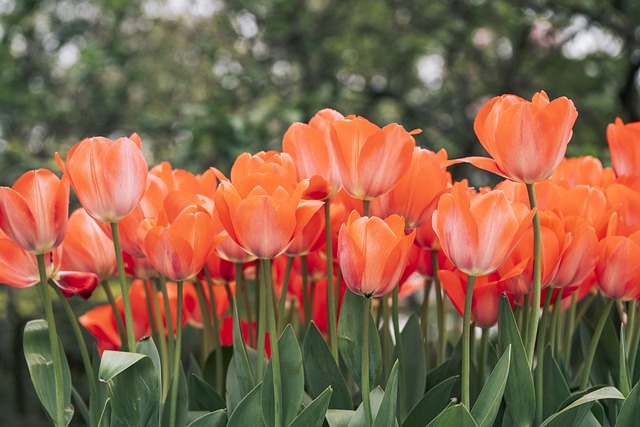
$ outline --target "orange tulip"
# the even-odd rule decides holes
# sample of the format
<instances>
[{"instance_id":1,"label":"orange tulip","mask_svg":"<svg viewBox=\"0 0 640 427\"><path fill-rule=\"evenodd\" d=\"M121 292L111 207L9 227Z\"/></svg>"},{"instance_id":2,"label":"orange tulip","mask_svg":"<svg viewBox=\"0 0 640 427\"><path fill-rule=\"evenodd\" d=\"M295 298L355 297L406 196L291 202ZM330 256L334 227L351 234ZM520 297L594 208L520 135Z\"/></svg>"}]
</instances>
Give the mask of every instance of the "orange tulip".
<instances>
[{"instance_id":1,"label":"orange tulip","mask_svg":"<svg viewBox=\"0 0 640 427\"><path fill-rule=\"evenodd\" d=\"M116 273L116 259L111 238L86 212L82 207L73 212L69 219L68 231L61 247L63 252L62 269L90 272L94 273L102 280L107 280Z\"/></svg>"},{"instance_id":2,"label":"orange tulip","mask_svg":"<svg viewBox=\"0 0 640 427\"><path fill-rule=\"evenodd\" d=\"M447 159L447 154L445 150L441 150L437 153L418 147L414 147L410 167L394 188L388 193L371 201L371 214L381 217L386 217L394 213L404 217L408 229L417 228L431 220L431 216L436 206L439 196L444 193L450 180L449 176L441 163Z\"/></svg>"},{"instance_id":3,"label":"orange tulip","mask_svg":"<svg viewBox=\"0 0 640 427\"><path fill-rule=\"evenodd\" d=\"M636 122L624 124L620 118L616 118L614 123L608 125L606 133L610 151L613 168L618 176L629 175L640 176L640 122Z\"/></svg>"},{"instance_id":4,"label":"orange tulip","mask_svg":"<svg viewBox=\"0 0 640 427\"><path fill-rule=\"evenodd\" d=\"M345 119L336 121L331 123L333 130L331 136L333 146L344 190L352 197L363 200L370 200L388 193L396 186L411 164L411 154L415 145L415 139L411 136L417 132L408 132L400 125L393 123L386 126L382 129L362 117L349 116Z\"/></svg>"},{"instance_id":5,"label":"orange tulip","mask_svg":"<svg viewBox=\"0 0 640 427\"><path fill-rule=\"evenodd\" d=\"M156 269L171 280L182 281L190 278L197 274L203 267L211 250L219 241L219 237L215 236L213 222L210 216L202 207L194 206L186 209L171 223L161 221L149 230L144 240L144 249L148 259Z\"/></svg>"},{"instance_id":6,"label":"orange tulip","mask_svg":"<svg viewBox=\"0 0 640 427\"><path fill-rule=\"evenodd\" d=\"M207 304L207 310L211 311L211 301L208 286L204 283L185 283L183 301L186 320L192 326L200 329L203 328L202 312L197 294L196 286L202 286ZM226 290L224 286L213 286L214 295L216 307L216 313L219 318L223 318L229 307L229 301ZM230 286L233 296L236 292L235 283Z\"/></svg>"},{"instance_id":7,"label":"orange tulip","mask_svg":"<svg viewBox=\"0 0 640 427\"><path fill-rule=\"evenodd\" d=\"M542 91L534 95L531 103L515 95L503 95L492 99L481 108L474 122L474 130L480 142L492 158L472 157L457 160L450 163L466 162L471 163L477 167L518 182L531 183L544 180L550 177L564 156L577 115L573 102L565 97L558 98L551 102L546 93Z\"/></svg>"},{"instance_id":8,"label":"orange tulip","mask_svg":"<svg viewBox=\"0 0 640 427\"><path fill-rule=\"evenodd\" d=\"M110 139L102 137L85 138L72 147L67 156L65 164L56 152L56 161L68 179L83 207L96 221L113 223L118 222L128 215L136 206L144 194L147 177L147 164L142 154L140 138L135 132L128 138L120 138L114 141Z\"/></svg>"},{"instance_id":9,"label":"orange tulip","mask_svg":"<svg viewBox=\"0 0 640 427\"><path fill-rule=\"evenodd\" d=\"M298 232L285 252L287 255L294 256L300 256L309 254L311 251L315 250L324 243L324 239L319 238L324 235L325 227L325 212L322 206L311 218L307 224Z\"/></svg>"},{"instance_id":10,"label":"orange tulip","mask_svg":"<svg viewBox=\"0 0 640 427\"><path fill-rule=\"evenodd\" d=\"M50 251L61 243L66 232L69 200L69 185L65 178L61 179L47 169L38 169L24 174L17 180L12 188L0 187L0 229L23 249L36 254L43 254Z\"/></svg>"},{"instance_id":11,"label":"orange tulip","mask_svg":"<svg viewBox=\"0 0 640 427\"><path fill-rule=\"evenodd\" d=\"M342 114L330 109L322 109L310 121L308 125L303 123L293 123L285 133L282 144L283 150L293 158L299 180L320 176L326 181L330 187L329 197L333 196L341 187L340 175L331 143L331 123L344 118Z\"/></svg>"},{"instance_id":12,"label":"orange tulip","mask_svg":"<svg viewBox=\"0 0 640 427\"><path fill-rule=\"evenodd\" d=\"M433 228L446 255L456 267L468 275L477 276L487 275L497 270L507 259L530 224L535 211L518 202L510 202L502 191L490 191L484 194L470 195L462 185L456 183L450 193L442 195L438 203L438 207L433 216Z\"/></svg>"},{"instance_id":13,"label":"orange tulip","mask_svg":"<svg viewBox=\"0 0 640 427\"><path fill-rule=\"evenodd\" d=\"M598 245L599 258L595 270L596 277L600 291L609 298L621 301L629 301L640 297L640 231L632 234L628 237L610 235L601 240Z\"/></svg>"},{"instance_id":14,"label":"orange tulip","mask_svg":"<svg viewBox=\"0 0 640 427\"><path fill-rule=\"evenodd\" d=\"M570 188L581 185L585 185L593 187L606 187L615 180L615 172L610 167L604 168L600 159L590 156L584 156L575 158L563 158L555 171L549 179L555 183Z\"/></svg>"},{"instance_id":15,"label":"orange tulip","mask_svg":"<svg viewBox=\"0 0 640 427\"><path fill-rule=\"evenodd\" d=\"M368 297L385 295L390 292L398 283L405 267L415 235L415 230L405 236L403 218L395 214L383 219L376 217L361 217L357 211L352 211L346 224L342 225L339 232L337 257L345 281L350 290L354 293Z\"/></svg>"}]
</instances>

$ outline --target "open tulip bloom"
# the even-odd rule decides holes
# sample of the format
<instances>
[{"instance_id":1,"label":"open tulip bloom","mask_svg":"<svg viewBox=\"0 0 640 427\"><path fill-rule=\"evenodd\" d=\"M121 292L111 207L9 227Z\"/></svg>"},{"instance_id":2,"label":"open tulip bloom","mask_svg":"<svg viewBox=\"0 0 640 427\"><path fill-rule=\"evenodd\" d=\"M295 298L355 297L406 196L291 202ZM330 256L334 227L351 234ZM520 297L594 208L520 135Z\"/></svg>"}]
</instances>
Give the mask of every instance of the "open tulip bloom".
<instances>
[{"instance_id":1,"label":"open tulip bloom","mask_svg":"<svg viewBox=\"0 0 640 427\"><path fill-rule=\"evenodd\" d=\"M81 416L89 427L132 425L178 427L355 425L359 426L468 425L636 425L640 407L640 311L640 124L616 119L606 130L613 169L594 157L564 158L578 113L572 101L562 96L551 100L543 90L528 100L510 94L494 97L479 109L473 131L489 156L449 160L446 150L435 152L416 146L416 134L395 123L379 126L364 118L324 108L306 122L293 123L283 135L282 149L240 154L227 175L213 166L198 175L165 162L148 168L138 134L113 140L102 137L85 138L57 160L63 177L45 169L26 172L10 187L0 187L0 281L15 288L36 288L42 297L46 320L33 320L24 328L24 351L34 387L48 418L57 427L64 427ZM57 333L51 291L69 319L86 375L86 385L69 367ZM466 180L454 181L447 167L465 161L506 178L492 188L474 189ZM88 299L93 306L76 315L73 294ZM82 206L69 216L69 195L72 188ZM87 343L82 326L94 337ZM121 292L111 291L117 279Z\"/></svg>"}]
</instances>

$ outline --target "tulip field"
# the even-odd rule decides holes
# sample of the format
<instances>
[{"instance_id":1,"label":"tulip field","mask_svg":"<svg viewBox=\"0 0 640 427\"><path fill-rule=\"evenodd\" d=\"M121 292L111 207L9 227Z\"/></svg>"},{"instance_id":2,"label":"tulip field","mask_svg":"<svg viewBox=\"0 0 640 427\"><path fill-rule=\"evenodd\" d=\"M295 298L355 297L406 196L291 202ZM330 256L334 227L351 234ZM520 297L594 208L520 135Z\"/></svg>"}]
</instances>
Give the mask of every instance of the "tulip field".
<instances>
[{"instance_id":1,"label":"tulip field","mask_svg":"<svg viewBox=\"0 0 640 427\"><path fill-rule=\"evenodd\" d=\"M89 136L55 158L60 169L27 171L10 187L0 187L0 283L17 288L37 287L43 319L31 319L24 328L23 349L32 384L45 414L54 426L129 427L348 427L635 426L640 424L640 311L640 124L617 119L606 128L612 168L593 157L565 157L581 107L565 97L551 98L542 90L529 100L510 94L494 97L478 110L473 129L487 156L450 159L446 152L421 148L421 129L409 130L396 122L381 127L362 117L322 108L306 123L293 123L282 137L282 150L239 154L228 173L213 166L197 175L169 164L147 165L138 134L116 139ZM476 188L450 174L461 163L469 163L504 179L492 188ZM57 329L61 321L71 325L85 376L73 375ZM99 287L109 303L78 311L74 298L89 300ZM197 352L186 349L185 334L198 337ZM459 311L455 325L448 324L447 306ZM82 207L70 212L70 194L74 193Z\"/></svg>"}]
</instances>

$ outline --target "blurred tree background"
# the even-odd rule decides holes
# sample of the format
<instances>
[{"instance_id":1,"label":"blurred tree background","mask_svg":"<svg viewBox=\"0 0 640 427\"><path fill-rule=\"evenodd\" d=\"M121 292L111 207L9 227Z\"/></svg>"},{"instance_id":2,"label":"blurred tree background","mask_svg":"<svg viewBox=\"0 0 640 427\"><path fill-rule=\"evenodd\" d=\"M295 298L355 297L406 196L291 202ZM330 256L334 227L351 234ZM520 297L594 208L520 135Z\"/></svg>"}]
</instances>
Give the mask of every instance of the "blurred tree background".
<instances>
[{"instance_id":1,"label":"blurred tree background","mask_svg":"<svg viewBox=\"0 0 640 427\"><path fill-rule=\"evenodd\" d=\"M172 164L198 173L213 164L226 172L238 153L279 147L285 130L293 121L306 121L319 109L330 106L346 114L360 114L380 125L398 121L408 129L422 128L418 143L432 149L447 148L450 158L482 153L473 133L473 120L479 107L492 96L511 92L530 99L534 92L544 89L551 97L566 96L575 101L579 114L569 155L596 155L608 163L604 128L618 116L625 121L640 120L640 3L636 0L559 0L555 1L461 0L101 0L0 0L0 185L9 185L28 168L49 167L56 171L53 152L65 155L70 146L84 137L98 135L116 137L139 132L150 165L169 158ZM39 310L39 298L24 301L30 290L0 288L0 320L3 342L0 346L0 405L10 424L25 414L39 418L20 347L21 324ZM490 182L487 176L459 166L478 185Z\"/></svg>"}]
</instances>

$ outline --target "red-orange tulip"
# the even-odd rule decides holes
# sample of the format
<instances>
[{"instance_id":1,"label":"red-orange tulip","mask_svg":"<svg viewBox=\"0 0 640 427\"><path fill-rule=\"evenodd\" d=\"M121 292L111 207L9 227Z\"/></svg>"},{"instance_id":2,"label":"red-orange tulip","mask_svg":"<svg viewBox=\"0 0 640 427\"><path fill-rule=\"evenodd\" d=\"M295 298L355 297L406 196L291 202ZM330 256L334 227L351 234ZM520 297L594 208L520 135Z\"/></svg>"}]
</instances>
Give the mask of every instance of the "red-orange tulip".
<instances>
[{"instance_id":1,"label":"red-orange tulip","mask_svg":"<svg viewBox=\"0 0 640 427\"><path fill-rule=\"evenodd\" d=\"M17 180L12 188L0 187L0 227L10 238L24 249L34 254L44 254L56 247L62 242L67 228L67 223L69 199L69 185L65 178L61 179L47 169L38 169L24 174Z\"/></svg>"},{"instance_id":2,"label":"red-orange tulip","mask_svg":"<svg viewBox=\"0 0 640 427\"><path fill-rule=\"evenodd\" d=\"M565 154L568 143L572 135L572 128L577 117L577 112L572 101L563 96L550 102L546 93L542 91L534 95L531 102L514 95L503 95L492 99L481 108L474 122L474 130L482 145L492 158L470 157L458 160L471 163L478 167L515 181L529 183L545 180L551 176Z\"/></svg>"},{"instance_id":3,"label":"red-orange tulip","mask_svg":"<svg viewBox=\"0 0 640 427\"><path fill-rule=\"evenodd\" d=\"M344 190L353 197L363 200L370 200L388 193L396 186L411 164L411 154L415 145L415 141L411 133L406 131L402 126L395 123L389 124L382 129L362 117L351 117L333 122L332 142Z\"/></svg>"},{"instance_id":4,"label":"red-orange tulip","mask_svg":"<svg viewBox=\"0 0 640 427\"><path fill-rule=\"evenodd\" d=\"M415 235L415 230L405 236L403 218L394 214L383 220L377 217L361 217L357 211L352 211L346 224L341 225L338 240L338 252L337 256L344 280L352 292L367 297L384 295L390 292L398 283L405 267Z\"/></svg>"},{"instance_id":5,"label":"red-orange tulip","mask_svg":"<svg viewBox=\"0 0 640 427\"><path fill-rule=\"evenodd\" d=\"M620 118L616 118L614 123L608 125L606 133L610 151L613 168L618 176L625 175L631 175L640 176L640 122L636 122L624 124Z\"/></svg>"},{"instance_id":6,"label":"red-orange tulip","mask_svg":"<svg viewBox=\"0 0 640 427\"><path fill-rule=\"evenodd\" d=\"M620 236L608 236L599 242L598 246L599 258L595 270L596 278L601 292L609 298L622 301L634 300L640 296L640 232L636 232L628 237Z\"/></svg>"},{"instance_id":7,"label":"red-orange tulip","mask_svg":"<svg viewBox=\"0 0 640 427\"><path fill-rule=\"evenodd\" d=\"M83 207L96 220L102 222L118 222L128 215L136 206L144 194L147 177L147 164L141 152L141 144L139 136L134 133L128 138L120 138L115 141L104 137L85 138L72 147L67 156L65 164L56 152L56 161L68 179Z\"/></svg>"}]
</instances>

